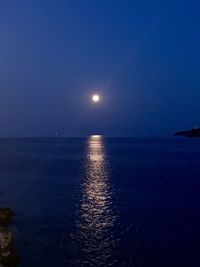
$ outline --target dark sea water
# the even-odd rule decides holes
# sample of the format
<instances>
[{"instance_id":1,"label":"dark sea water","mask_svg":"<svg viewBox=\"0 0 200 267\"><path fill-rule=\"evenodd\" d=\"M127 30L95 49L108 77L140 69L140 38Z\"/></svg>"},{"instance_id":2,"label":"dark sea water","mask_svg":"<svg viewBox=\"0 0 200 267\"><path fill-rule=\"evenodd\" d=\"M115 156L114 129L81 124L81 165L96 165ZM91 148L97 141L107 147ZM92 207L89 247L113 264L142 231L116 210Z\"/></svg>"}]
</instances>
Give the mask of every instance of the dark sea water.
<instances>
[{"instance_id":1,"label":"dark sea water","mask_svg":"<svg viewBox=\"0 0 200 267\"><path fill-rule=\"evenodd\" d=\"M16 245L21 258L19 267L92 266L178 267L200 267L200 139L174 138L151 139L143 138L104 138L96 136L88 138L20 139L0 139L0 189L2 193L0 197L0 206L7 206L13 209L17 214L14 219L11 228L16 237Z\"/></svg>"}]
</instances>

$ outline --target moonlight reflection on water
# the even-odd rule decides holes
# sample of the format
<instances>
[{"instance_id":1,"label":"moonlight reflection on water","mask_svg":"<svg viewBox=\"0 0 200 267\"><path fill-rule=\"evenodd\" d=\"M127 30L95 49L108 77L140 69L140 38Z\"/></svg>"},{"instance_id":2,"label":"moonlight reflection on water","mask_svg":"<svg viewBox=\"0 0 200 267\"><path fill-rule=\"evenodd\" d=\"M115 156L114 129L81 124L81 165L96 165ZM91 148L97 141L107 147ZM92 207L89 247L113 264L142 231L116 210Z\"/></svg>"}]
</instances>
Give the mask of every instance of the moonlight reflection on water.
<instances>
[{"instance_id":1,"label":"moonlight reflection on water","mask_svg":"<svg viewBox=\"0 0 200 267\"><path fill-rule=\"evenodd\" d=\"M114 236L114 228L116 217L113 210L113 202L112 197L113 193L113 189L110 183L110 176L104 148L103 139L101 136L92 136L89 140L87 158L85 165L85 179L82 188L82 196L81 207L78 215L77 226L76 245L79 246L77 258L78 258L77 262L80 266L84 265L91 266L113 266L115 263L115 253L117 242Z\"/></svg>"}]
</instances>

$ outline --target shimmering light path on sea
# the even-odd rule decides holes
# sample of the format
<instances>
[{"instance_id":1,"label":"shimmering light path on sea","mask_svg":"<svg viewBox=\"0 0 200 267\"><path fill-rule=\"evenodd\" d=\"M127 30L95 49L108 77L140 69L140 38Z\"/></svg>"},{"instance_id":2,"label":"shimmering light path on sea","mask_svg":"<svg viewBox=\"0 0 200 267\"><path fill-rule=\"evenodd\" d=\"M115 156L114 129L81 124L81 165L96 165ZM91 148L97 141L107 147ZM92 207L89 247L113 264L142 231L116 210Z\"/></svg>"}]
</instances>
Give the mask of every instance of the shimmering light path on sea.
<instances>
[{"instance_id":1,"label":"shimmering light path on sea","mask_svg":"<svg viewBox=\"0 0 200 267\"><path fill-rule=\"evenodd\" d=\"M80 209L78 212L77 226L76 239L75 237L76 246L79 246L79 260L75 263L86 266L113 266L115 263L115 250L117 246L117 241L114 235L113 229L116 221L116 216L112 208L113 206L113 188L110 179L109 166L107 160L102 136L91 136L88 142L88 148L87 155L84 167L85 173L85 179L82 186L82 197Z\"/></svg>"}]
</instances>

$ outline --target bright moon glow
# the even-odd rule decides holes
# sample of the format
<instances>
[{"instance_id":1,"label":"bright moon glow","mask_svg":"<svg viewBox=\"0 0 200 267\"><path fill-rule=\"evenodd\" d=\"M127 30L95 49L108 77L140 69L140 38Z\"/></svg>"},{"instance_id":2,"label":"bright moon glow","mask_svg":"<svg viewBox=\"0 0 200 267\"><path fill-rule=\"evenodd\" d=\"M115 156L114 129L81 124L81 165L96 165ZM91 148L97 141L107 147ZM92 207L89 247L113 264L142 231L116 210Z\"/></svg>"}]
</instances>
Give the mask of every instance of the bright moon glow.
<instances>
[{"instance_id":1,"label":"bright moon glow","mask_svg":"<svg viewBox=\"0 0 200 267\"><path fill-rule=\"evenodd\" d=\"M100 96L96 94L92 96L92 100L95 102L99 102L100 98Z\"/></svg>"},{"instance_id":2,"label":"bright moon glow","mask_svg":"<svg viewBox=\"0 0 200 267\"><path fill-rule=\"evenodd\" d=\"M93 135L89 138L93 140L94 139L101 139L101 135Z\"/></svg>"}]
</instances>

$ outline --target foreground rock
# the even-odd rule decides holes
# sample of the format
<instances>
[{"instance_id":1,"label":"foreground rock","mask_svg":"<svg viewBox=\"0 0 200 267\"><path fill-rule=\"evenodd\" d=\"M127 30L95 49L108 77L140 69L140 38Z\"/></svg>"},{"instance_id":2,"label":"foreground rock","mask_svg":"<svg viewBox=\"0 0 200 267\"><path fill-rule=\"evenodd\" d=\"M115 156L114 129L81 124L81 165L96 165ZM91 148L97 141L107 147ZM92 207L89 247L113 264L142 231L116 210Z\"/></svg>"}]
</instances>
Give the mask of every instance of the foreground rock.
<instances>
[{"instance_id":1,"label":"foreground rock","mask_svg":"<svg viewBox=\"0 0 200 267\"><path fill-rule=\"evenodd\" d=\"M174 134L175 136L179 136L194 137L200 137L200 128L192 128L194 129L183 131L179 131Z\"/></svg>"},{"instance_id":2,"label":"foreground rock","mask_svg":"<svg viewBox=\"0 0 200 267\"><path fill-rule=\"evenodd\" d=\"M0 267L13 267L17 266L19 258L17 253L14 247L14 242L15 238L13 234L7 228L7 226L11 221L14 214L9 208L0 208Z\"/></svg>"},{"instance_id":3,"label":"foreground rock","mask_svg":"<svg viewBox=\"0 0 200 267\"><path fill-rule=\"evenodd\" d=\"M6 226L11 222L12 218L14 215L14 214L11 209L7 208L0 208L0 226Z\"/></svg>"}]
</instances>

